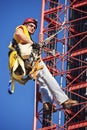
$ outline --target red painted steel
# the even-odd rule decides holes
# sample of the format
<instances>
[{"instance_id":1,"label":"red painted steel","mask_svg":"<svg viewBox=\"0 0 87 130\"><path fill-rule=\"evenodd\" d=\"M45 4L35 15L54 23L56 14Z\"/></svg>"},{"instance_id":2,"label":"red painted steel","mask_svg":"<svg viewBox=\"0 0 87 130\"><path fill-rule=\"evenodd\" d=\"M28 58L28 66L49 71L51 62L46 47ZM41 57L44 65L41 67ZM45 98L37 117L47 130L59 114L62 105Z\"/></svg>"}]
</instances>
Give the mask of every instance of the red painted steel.
<instances>
[{"instance_id":1,"label":"red painted steel","mask_svg":"<svg viewBox=\"0 0 87 130\"><path fill-rule=\"evenodd\" d=\"M50 61L52 61L52 65L53 66L51 66L47 64L47 66L52 74L55 76L63 90L70 96L73 95L72 98L74 97L79 101L78 105L72 107L72 109L63 109L63 107L57 104L55 98L54 101L56 104L57 108L57 112L53 114L53 118L52 122L53 126L49 126L45 128L41 128L42 124L42 118L43 112L42 103L40 99L40 95L37 89L36 103L35 108L36 106L36 115L34 114L35 119L34 125L36 125L36 130L49 130L52 128L49 128L54 126L54 130L78 130L76 129L86 130L87 126L87 117L85 118L83 117L83 113L86 112L87 114L87 95L84 95L82 90L87 88L87 80L81 80L81 76L83 78L87 71L87 62L80 58L77 57L79 57L87 55L87 45L84 49L82 44L82 48L77 48L86 40L87 42L87 29L79 32L75 25L77 23L79 23L87 19L87 10L85 11L81 10L82 6L83 8L87 7L87 1L85 0L70 0L58 1L61 3L55 2L58 0L42 0L41 22L39 38L39 43L41 43L42 44L45 39L51 36L53 31L56 30L60 30L56 37L54 37L54 41L47 42L47 45L51 47L52 45L53 47L53 43L54 42L54 48L55 52L53 55L52 52L53 50L50 48L44 48L44 55L42 55L44 62L49 63L51 63ZM75 11L80 15L80 14L84 14L83 16L72 19L69 20L70 12L70 10ZM56 4L58 6L51 8L51 7L50 3L54 5ZM56 16L53 18L49 17L53 14ZM74 44L75 43L76 44L70 45L72 39ZM74 66L76 67L70 68L69 64ZM78 75L73 76L73 72L75 75L78 71ZM78 64L79 62L82 66L77 66ZM77 42L76 39L78 37L80 38ZM63 2L67 1L67 3ZM56 46L55 48L55 44L56 42ZM48 50L49 54L47 52ZM65 117L65 122L64 120Z\"/></svg>"}]
</instances>

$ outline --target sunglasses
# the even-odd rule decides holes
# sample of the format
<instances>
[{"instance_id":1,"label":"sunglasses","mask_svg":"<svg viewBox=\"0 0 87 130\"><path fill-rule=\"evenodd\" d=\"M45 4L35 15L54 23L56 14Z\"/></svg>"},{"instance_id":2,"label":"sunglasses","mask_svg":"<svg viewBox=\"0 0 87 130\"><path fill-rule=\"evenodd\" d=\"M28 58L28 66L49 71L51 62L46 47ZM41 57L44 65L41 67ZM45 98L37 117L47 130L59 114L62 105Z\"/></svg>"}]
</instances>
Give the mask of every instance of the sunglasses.
<instances>
[{"instance_id":1,"label":"sunglasses","mask_svg":"<svg viewBox=\"0 0 87 130\"><path fill-rule=\"evenodd\" d=\"M36 28L37 27L32 24L28 24L28 27L29 25L32 29L32 26L35 30Z\"/></svg>"}]
</instances>

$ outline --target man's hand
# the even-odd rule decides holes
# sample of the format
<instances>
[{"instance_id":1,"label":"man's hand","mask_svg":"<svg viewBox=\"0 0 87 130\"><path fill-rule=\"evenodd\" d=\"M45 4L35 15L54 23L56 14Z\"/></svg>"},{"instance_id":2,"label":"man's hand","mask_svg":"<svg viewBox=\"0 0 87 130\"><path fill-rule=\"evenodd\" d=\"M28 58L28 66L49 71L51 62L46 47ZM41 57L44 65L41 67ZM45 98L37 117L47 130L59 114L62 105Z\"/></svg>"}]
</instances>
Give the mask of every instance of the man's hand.
<instances>
[{"instance_id":1,"label":"man's hand","mask_svg":"<svg viewBox=\"0 0 87 130\"><path fill-rule=\"evenodd\" d=\"M33 49L40 50L40 45L36 43L33 43L32 45Z\"/></svg>"}]
</instances>

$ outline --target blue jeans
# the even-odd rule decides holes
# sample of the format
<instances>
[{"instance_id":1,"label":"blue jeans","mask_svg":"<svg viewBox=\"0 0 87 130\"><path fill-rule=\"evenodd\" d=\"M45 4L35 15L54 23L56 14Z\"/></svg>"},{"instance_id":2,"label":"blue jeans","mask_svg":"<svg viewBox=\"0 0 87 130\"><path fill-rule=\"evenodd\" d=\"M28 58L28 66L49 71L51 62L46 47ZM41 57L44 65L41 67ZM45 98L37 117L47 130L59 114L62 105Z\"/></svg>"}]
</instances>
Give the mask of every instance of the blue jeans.
<instances>
[{"instance_id":1,"label":"blue jeans","mask_svg":"<svg viewBox=\"0 0 87 130\"><path fill-rule=\"evenodd\" d=\"M61 88L55 79L49 71L44 62L42 60L39 64L44 66L44 68L38 71L37 80L38 81L40 85L40 89L42 97L42 101L43 103L48 102L52 103L53 101L53 97L55 97L55 98L59 104L61 104L68 100L69 98L68 97Z\"/></svg>"}]
</instances>

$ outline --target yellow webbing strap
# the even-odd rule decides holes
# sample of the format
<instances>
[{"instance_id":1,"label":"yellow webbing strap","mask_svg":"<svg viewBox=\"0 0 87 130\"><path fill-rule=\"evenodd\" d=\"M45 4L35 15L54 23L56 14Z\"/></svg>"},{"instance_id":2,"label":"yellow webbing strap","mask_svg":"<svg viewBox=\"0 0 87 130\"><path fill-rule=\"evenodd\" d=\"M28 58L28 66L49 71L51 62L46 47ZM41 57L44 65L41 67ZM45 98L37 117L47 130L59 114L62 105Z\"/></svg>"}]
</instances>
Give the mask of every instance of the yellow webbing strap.
<instances>
[{"instance_id":1,"label":"yellow webbing strap","mask_svg":"<svg viewBox=\"0 0 87 130\"><path fill-rule=\"evenodd\" d=\"M39 64L41 60L40 58L39 60L37 60L32 68L32 69L29 74L32 75L33 73L33 79L35 80L37 76L37 71L43 69L43 65L39 66Z\"/></svg>"},{"instance_id":2,"label":"yellow webbing strap","mask_svg":"<svg viewBox=\"0 0 87 130\"><path fill-rule=\"evenodd\" d=\"M10 89L11 93L14 93L15 88L14 83L15 82L13 78L12 79L11 90Z\"/></svg>"},{"instance_id":3,"label":"yellow webbing strap","mask_svg":"<svg viewBox=\"0 0 87 130\"><path fill-rule=\"evenodd\" d=\"M31 79L27 78L23 79L24 75L25 75L25 71L24 64L23 60L18 56L16 51L15 50L10 54L9 61L9 70L12 70L11 77L12 81L11 88L11 92L14 93L15 85L15 81L17 81L22 84L24 84L29 80ZM27 66L32 69L29 74L29 75L33 75L31 77L35 80L36 79L38 70L39 70L43 69L43 65L40 66L39 64L41 61L41 59L40 59L36 61L35 60L34 66L32 66L28 63L27 62ZM15 71L19 64L20 64L23 70L24 74L20 75L15 74Z\"/></svg>"},{"instance_id":4,"label":"yellow webbing strap","mask_svg":"<svg viewBox=\"0 0 87 130\"><path fill-rule=\"evenodd\" d=\"M9 57L9 69L10 71L13 67L17 58L17 53L18 52L15 51L11 52L11 53Z\"/></svg>"}]
</instances>

